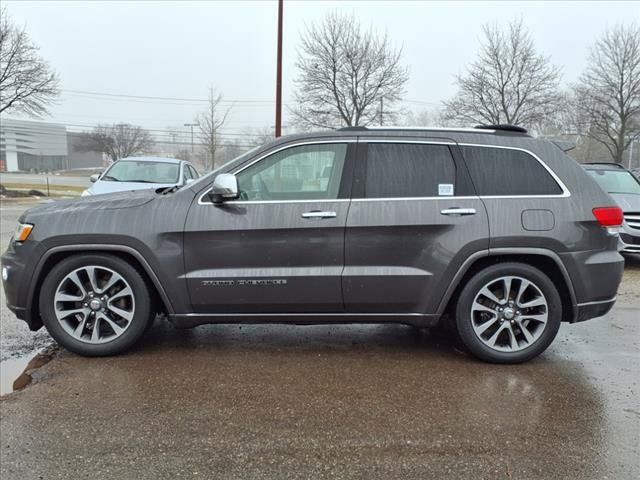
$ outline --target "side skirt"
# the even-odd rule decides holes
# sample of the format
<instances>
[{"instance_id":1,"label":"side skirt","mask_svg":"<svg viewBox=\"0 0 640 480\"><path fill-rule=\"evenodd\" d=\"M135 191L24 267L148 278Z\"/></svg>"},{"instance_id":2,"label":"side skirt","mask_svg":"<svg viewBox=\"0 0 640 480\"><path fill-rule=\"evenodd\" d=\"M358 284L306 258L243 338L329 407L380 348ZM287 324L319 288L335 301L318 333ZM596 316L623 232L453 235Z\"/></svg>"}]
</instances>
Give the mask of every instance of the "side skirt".
<instances>
[{"instance_id":1,"label":"side skirt","mask_svg":"<svg viewBox=\"0 0 640 480\"><path fill-rule=\"evenodd\" d=\"M245 324L262 323L308 325L324 324L383 323L396 323L405 324L417 327L432 327L438 322L439 316L415 313L405 314L381 313L284 313L246 313L224 314L176 314L168 315L168 319L176 328L191 328L205 324L235 324L240 323Z\"/></svg>"}]
</instances>

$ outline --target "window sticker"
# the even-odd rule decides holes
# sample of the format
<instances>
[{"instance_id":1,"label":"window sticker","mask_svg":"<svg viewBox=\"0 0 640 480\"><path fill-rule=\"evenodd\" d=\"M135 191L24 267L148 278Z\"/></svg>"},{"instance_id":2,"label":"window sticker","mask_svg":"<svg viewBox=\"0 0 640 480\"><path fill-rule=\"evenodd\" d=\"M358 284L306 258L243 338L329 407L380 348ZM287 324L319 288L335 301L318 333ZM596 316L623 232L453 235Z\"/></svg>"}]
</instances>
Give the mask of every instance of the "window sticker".
<instances>
[{"instance_id":1,"label":"window sticker","mask_svg":"<svg viewBox=\"0 0 640 480\"><path fill-rule=\"evenodd\" d=\"M438 184L438 195L441 196L453 196L454 194L454 185L452 184Z\"/></svg>"}]
</instances>

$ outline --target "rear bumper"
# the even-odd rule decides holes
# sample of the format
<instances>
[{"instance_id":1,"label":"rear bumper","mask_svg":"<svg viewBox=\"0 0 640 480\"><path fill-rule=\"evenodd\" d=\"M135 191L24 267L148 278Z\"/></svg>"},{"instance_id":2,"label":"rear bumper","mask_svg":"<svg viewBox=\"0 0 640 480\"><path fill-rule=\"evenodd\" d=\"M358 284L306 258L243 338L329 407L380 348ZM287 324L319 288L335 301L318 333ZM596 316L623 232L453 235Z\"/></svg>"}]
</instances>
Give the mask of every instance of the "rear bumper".
<instances>
[{"instance_id":1,"label":"rear bumper","mask_svg":"<svg viewBox=\"0 0 640 480\"><path fill-rule=\"evenodd\" d=\"M604 315L611 310L615 302L618 288L624 272L624 259L617 250L595 250L567 253L560 255L569 275L575 294L573 317L570 321L577 322L586 320Z\"/></svg>"},{"instance_id":2,"label":"rear bumper","mask_svg":"<svg viewBox=\"0 0 640 480\"><path fill-rule=\"evenodd\" d=\"M612 308L615 303L616 299L615 297L609 300L577 304L576 309L575 322L580 322L594 318L600 317L608 313Z\"/></svg>"}]
</instances>

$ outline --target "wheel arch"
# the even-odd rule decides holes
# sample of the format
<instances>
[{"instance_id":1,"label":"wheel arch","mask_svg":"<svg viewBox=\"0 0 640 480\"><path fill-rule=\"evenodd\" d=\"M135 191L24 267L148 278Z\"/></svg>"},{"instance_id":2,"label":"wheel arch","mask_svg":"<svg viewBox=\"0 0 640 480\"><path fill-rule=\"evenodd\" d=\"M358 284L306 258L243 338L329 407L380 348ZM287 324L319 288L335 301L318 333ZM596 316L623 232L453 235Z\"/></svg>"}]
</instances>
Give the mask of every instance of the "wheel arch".
<instances>
[{"instance_id":1,"label":"wheel arch","mask_svg":"<svg viewBox=\"0 0 640 480\"><path fill-rule=\"evenodd\" d=\"M156 273L144 257L136 250L130 247L122 245L80 244L76 245L67 245L51 248L43 254L35 268L30 285L27 297L26 320L31 330L37 330L43 325L39 312L39 300L40 290L47 273L57 264L67 258L84 253L96 254L101 253L116 256L125 260L138 269L149 286L152 297L157 303L159 308L170 314L174 313L173 306Z\"/></svg>"},{"instance_id":2,"label":"wheel arch","mask_svg":"<svg viewBox=\"0 0 640 480\"><path fill-rule=\"evenodd\" d=\"M506 262L520 262L537 268L547 275L558 289L562 303L562 322L576 322L577 310L577 302L571 279L559 256L554 252L550 250L534 248L505 248L479 252L472 255L464 262L452 280L439 305L437 313L440 316L449 312L456 301L460 292L468 280L478 272L489 266Z\"/></svg>"}]
</instances>

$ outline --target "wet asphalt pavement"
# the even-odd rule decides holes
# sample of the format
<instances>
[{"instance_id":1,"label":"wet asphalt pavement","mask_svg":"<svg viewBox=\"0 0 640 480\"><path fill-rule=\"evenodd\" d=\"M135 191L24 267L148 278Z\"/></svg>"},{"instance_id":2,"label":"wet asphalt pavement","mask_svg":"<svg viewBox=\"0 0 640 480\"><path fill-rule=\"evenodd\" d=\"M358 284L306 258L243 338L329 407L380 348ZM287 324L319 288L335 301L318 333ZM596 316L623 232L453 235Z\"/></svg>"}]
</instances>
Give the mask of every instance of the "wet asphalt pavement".
<instances>
[{"instance_id":1,"label":"wet asphalt pavement","mask_svg":"<svg viewBox=\"0 0 640 480\"><path fill-rule=\"evenodd\" d=\"M462 352L439 330L428 332L400 325L338 326L205 326L192 330L178 330L160 321L136 350L118 357L90 359L62 352L34 374L34 384L0 400L0 479L70 478L112 479L201 478L396 478L615 479L638 478L640 472L640 300L640 260L628 267L618 304L607 317L575 325L564 325L548 352L524 365L500 366L481 363Z\"/></svg>"}]
</instances>

